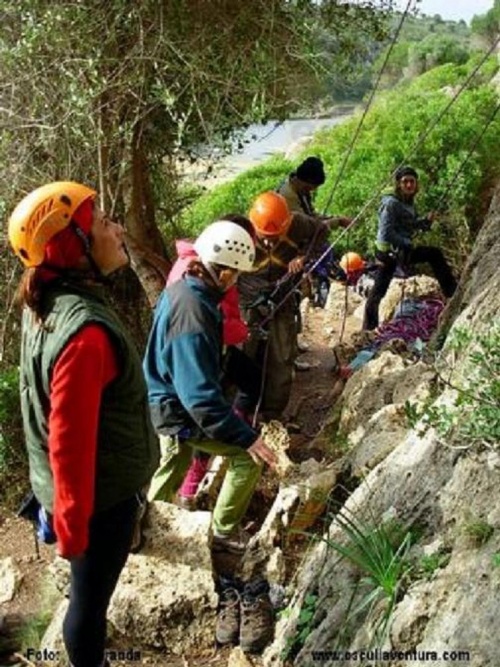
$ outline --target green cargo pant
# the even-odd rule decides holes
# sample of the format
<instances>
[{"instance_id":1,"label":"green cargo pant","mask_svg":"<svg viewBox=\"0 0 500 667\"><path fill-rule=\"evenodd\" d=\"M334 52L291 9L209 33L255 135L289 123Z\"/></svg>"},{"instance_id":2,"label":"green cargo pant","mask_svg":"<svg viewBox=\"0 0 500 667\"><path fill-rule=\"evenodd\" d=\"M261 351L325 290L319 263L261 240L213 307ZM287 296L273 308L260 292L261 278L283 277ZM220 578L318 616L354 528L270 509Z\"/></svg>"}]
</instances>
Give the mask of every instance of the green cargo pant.
<instances>
[{"instance_id":1,"label":"green cargo pant","mask_svg":"<svg viewBox=\"0 0 500 667\"><path fill-rule=\"evenodd\" d=\"M238 526L246 511L261 474L261 466L255 463L249 453L243 448L208 439L189 439L180 441L177 437L160 435L161 458L159 467L153 476L148 494L148 501L159 500L172 502L176 492L180 487L191 462L193 451L195 449L214 455L227 457L229 464L213 513L213 529L216 534L229 534Z\"/></svg>"}]
</instances>

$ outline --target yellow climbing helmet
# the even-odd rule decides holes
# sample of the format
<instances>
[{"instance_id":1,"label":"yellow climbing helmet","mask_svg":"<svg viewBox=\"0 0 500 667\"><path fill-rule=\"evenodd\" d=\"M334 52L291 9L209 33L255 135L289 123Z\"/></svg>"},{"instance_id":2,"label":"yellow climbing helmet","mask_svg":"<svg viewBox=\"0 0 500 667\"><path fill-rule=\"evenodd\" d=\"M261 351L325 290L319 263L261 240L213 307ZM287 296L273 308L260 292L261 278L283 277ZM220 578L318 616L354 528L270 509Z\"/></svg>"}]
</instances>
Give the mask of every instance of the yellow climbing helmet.
<instances>
[{"instance_id":1,"label":"yellow climbing helmet","mask_svg":"<svg viewBox=\"0 0 500 667\"><path fill-rule=\"evenodd\" d=\"M84 201L90 198L94 199L97 193L93 189L75 182L59 181L42 186L33 191L21 200L9 218L8 231L9 240L14 252L26 267L35 267L40 265L43 261L47 243L59 232L64 229L70 224L73 214Z\"/></svg>"}]
</instances>

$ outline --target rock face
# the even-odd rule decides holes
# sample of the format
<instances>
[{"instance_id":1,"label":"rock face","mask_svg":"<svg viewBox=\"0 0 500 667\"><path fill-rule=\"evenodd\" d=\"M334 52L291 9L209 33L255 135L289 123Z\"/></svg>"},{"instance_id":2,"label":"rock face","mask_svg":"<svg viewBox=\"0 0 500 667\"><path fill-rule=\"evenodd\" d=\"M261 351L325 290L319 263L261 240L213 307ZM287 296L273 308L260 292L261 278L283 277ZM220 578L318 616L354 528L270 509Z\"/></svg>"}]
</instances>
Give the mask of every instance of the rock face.
<instances>
[{"instance_id":1,"label":"rock face","mask_svg":"<svg viewBox=\"0 0 500 667\"><path fill-rule=\"evenodd\" d=\"M338 667L353 664L345 655L333 656L333 651L361 651L376 647L381 651L396 652L382 662L393 667L429 664L429 656L441 661L447 654L473 667L498 667L499 663L497 606L500 589L500 454L497 449L500 443L481 444L463 438L457 442L443 436L418 415L456 402L457 388L473 378L472 389L480 388L487 381L470 359L476 339L500 323L500 272L497 265L500 254L500 190L463 274L462 283L444 313L442 329L436 339L443 343L436 365L414 364L386 351L349 378L342 398L341 429L349 441L347 458L358 485L302 566L288 612L278 624L274 642L264 655L265 665L283 665L283 654L296 666L312 665L320 656L321 664ZM367 545L370 536L397 529L410 540L395 543L404 546L404 564L391 587L375 577L358 553L350 526L355 526ZM458 348L451 342L461 330L471 334L472 341ZM500 406L491 404L491 419L497 419ZM416 408L411 425L406 417L409 406ZM490 383L499 369L489 368ZM447 381L436 383L436 372Z\"/></svg>"},{"instance_id":2,"label":"rock face","mask_svg":"<svg viewBox=\"0 0 500 667\"><path fill-rule=\"evenodd\" d=\"M191 649L198 643L205 646L213 644L214 621L217 598L215 593L209 545L210 514L206 512L189 512L167 503L157 502L151 504L148 514L150 527L146 531L146 543L141 553L130 556L120 578L109 608L108 616L111 626L111 647L119 651L125 638L127 646L159 648L167 654L180 654ZM61 635L61 626L68 601L63 601L55 615L40 645L65 656ZM59 579L64 583L64 570Z\"/></svg>"},{"instance_id":3,"label":"rock face","mask_svg":"<svg viewBox=\"0 0 500 667\"><path fill-rule=\"evenodd\" d=\"M7 602L13 599L20 583L22 578L20 571L12 557L8 557L6 558L0 559L0 603Z\"/></svg>"},{"instance_id":4,"label":"rock face","mask_svg":"<svg viewBox=\"0 0 500 667\"><path fill-rule=\"evenodd\" d=\"M213 638L214 618L217 601L215 593L208 536L210 524L210 514L206 512L188 512L170 504L158 502L152 503L149 513L150 530L146 534L146 546L140 554L130 556L112 599L108 615L110 621L120 632L128 637L133 637L137 644L165 649L173 653L181 653L200 641L208 645Z\"/></svg>"}]
</instances>

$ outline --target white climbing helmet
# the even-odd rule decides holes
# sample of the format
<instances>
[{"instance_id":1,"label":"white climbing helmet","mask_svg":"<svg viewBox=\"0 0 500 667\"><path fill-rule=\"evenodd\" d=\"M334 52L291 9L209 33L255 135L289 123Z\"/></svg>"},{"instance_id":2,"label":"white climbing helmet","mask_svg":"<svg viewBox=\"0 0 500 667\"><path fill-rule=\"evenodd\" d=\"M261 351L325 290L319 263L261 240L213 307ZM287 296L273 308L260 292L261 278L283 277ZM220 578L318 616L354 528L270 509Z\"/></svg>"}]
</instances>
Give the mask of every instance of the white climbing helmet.
<instances>
[{"instance_id":1,"label":"white climbing helmet","mask_svg":"<svg viewBox=\"0 0 500 667\"><path fill-rule=\"evenodd\" d=\"M219 220L206 227L197 238L194 244L194 249L204 265L216 264L241 271L251 271L255 257L255 246L250 234L236 223L224 220Z\"/></svg>"}]
</instances>

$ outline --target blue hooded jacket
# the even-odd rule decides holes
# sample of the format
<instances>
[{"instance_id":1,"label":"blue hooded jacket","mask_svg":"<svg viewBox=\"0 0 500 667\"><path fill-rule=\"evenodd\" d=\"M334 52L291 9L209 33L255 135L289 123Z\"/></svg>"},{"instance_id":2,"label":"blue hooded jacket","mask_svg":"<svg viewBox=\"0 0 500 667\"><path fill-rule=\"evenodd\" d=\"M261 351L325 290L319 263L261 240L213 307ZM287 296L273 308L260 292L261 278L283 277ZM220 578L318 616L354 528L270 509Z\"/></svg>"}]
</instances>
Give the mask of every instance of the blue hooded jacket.
<instances>
[{"instance_id":1,"label":"blue hooded jacket","mask_svg":"<svg viewBox=\"0 0 500 667\"><path fill-rule=\"evenodd\" d=\"M234 413L231 405L225 398L221 384L222 326L221 314L218 307L222 294L198 278L188 276L165 289L157 303L143 363L153 424L157 432L164 435L178 435L186 437L203 437L247 448L257 439L258 434Z\"/></svg>"}]
</instances>

